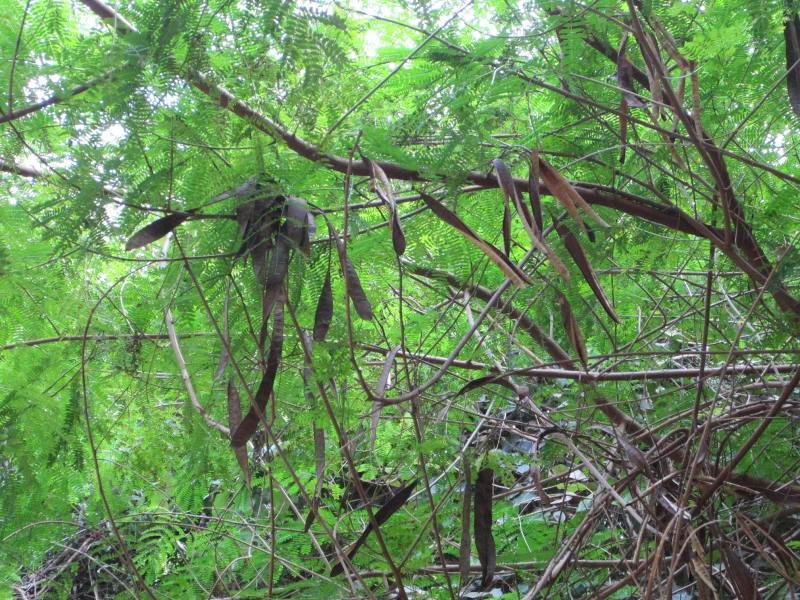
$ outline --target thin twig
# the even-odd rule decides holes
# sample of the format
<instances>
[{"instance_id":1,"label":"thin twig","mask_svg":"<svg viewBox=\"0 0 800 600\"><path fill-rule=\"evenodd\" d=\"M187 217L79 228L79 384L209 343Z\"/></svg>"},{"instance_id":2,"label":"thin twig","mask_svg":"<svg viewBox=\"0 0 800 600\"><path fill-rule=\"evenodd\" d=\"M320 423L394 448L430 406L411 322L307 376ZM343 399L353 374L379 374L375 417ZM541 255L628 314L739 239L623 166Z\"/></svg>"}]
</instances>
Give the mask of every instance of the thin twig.
<instances>
[{"instance_id":1,"label":"thin twig","mask_svg":"<svg viewBox=\"0 0 800 600\"><path fill-rule=\"evenodd\" d=\"M211 417L199 401L195 392L185 360L179 344L178 337L175 328L174 320L170 307L165 310L165 320L168 332L168 337L180 370L181 376L193 407L201 416L207 425L220 432L228 439L230 436L230 429L217 421Z\"/></svg>"}]
</instances>

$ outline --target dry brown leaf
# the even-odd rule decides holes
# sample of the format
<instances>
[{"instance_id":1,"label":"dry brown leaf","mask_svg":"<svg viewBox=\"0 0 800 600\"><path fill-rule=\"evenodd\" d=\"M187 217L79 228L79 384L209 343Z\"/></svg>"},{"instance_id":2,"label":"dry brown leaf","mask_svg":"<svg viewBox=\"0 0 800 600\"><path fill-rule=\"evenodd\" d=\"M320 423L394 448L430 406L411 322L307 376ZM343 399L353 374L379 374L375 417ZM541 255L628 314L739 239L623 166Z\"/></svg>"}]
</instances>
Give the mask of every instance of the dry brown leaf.
<instances>
[{"instance_id":1,"label":"dry brown leaf","mask_svg":"<svg viewBox=\"0 0 800 600\"><path fill-rule=\"evenodd\" d=\"M530 160L528 182L528 190L534 222L540 232L544 230L540 193L538 187L538 180L540 175L539 170L539 153L537 149L533 149L530 154Z\"/></svg>"},{"instance_id":2,"label":"dry brown leaf","mask_svg":"<svg viewBox=\"0 0 800 600\"><path fill-rule=\"evenodd\" d=\"M332 294L330 264L326 273L325 280L319 296L315 314L313 337L314 341L324 341L331 323L333 312L333 299Z\"/></svg>"},{"instance_id":3,"label":"dry brown leaf","mask_svg":"<svg viewBox=\"0 0 800 600\"><path fill-rule=\"evenodd\" d=\"M392 498L375 513L374 519L378 526L382 525L386 521L406 503L417 483L416 479L396 493ZM366 540L369 534L373 529L371 521L353 545L348 553L348 558L352 559L353 557ZM342 562L338 562L331 570L330 576L334 577L343 572L343 566Z\"/></svg>"},{"instance_id":4,"label":"dry brown leaf","mask_svg":"<svg viewBox=\"0 0 800 600\"><path fill-rule=\"evenodd\" d=\"M170 214L151 223L135 233L127 242L125 248L128 251L145 246L167 235L182 223L190 216L187 212L183 214Z\"/></svg>"},{"instance_id":5,"label":"dry brown leaf","mask_svg":"<svg viewBox=\"0 0 800 600\"><path fill-rule=\"evenodd\" d=\"M390 211L390 225L393 247L397 255L400 256L404 254L406 247L406 240L399 217L395 194L391 182L386 174L380 166L374 161L369 161L373 177L373 184L377 194L389 207Z\"/></svg>"},{"instance_id":6,"label":"dry brown leaf","mask_svg":"<svg viewBox=\"0 0 800 600\"><path fill-rule=\"evenodd\" d=\"M544 159L540 157L539 160L542 176L550 191L564 206L565 208L578 223L583 230L586 231L583 221L578 212L579 207L587 213L596 222L603 227L608 227L608 225L591 207L583 198L570 182L566 178Z\"/></svg>"},{"instance_id":7,"label":"dry brown leaf","mask_svg":"<svg viewBox=\"0 0 800 600\"><path fill-rule=\"evenodd\" d=\"M633 64L625 57L624 46L620 50L617 56L617 83L625 100L630 107L646 108L646 103L642 99L635 91L633 85Z\"/></svg>"},{"instance_id":8,"label":"dry brown leaf","mask_svg":"<svg viewBox=\"0 0 800 600\"><path fill-rule=\"evenodd\" d=\"M240 397L234 381L234 376L232 373L228 381L227 396L229 423L229 428L232 433L236 431L241 422L241 410ZM248 487L251 485L251 474L249 468L247 450L245 446L234 447L235 455L238 463L245 477Z\"/></svg>"},{"instance_id":9,"label":"dry brown leaf","mask_svg":"<svg viewBox=\"0 0 800 600\"><path fill-rule=\"evenodd\" d=\"M621 323L612 305L601 286L591 265L575 235L569 229L565 224L559 223L556 228L557 232L561 238L567 250L605 311L616 323Z\"/></svg>"},{"instance_id":10,"label":"dry brown leaf","mask_svg":"<svg viewBox=\"0 0 800 600\"><path fill-rule=\"evenodd\" d=\"M582 335L576 318L566 297L560 291L556 291L565 329L571 344L576 351L584 367L586 367L588 360L584 339Z\"/></svg>"},{"instance_id":11,"label":"dry brown leaf","mask_svg":"<svg viewBox=\"0 0 800 600\"><path fill-rule=\"evenodd\" d=\"M465 586L469 578L471 547L470 523L472 492L471 470L468 456L465 452L462 457L463 469L464 485L461 516L462 520L462 527L459 548L459 565L460 583L463 588Z\"/></svg>"},{"instance_id":12,"label":"dry brown leaf","mask_svg":"<svg viewBox=\"0 0 800 600\"><path fill-rule=\"evenodd\" d=\"M509 169L500 159L495 159L494 164L498 180L507 204L512 202L534 247L547 256L552 266L565 282L569 283L570 279L568 271L562 262L545 241L541 231L525 206L521 201L515 186L513 178Z\"/></svg>"},{"instance_id":13,"label":"dry brown leaf","mask_svg":"<svg viewBox=\"0 0 800 600\"><path fill-rule=\"evenodd\" d=\"M478 474L474 490L474 537L479 559L482 569L482 587L486 587L492 582L496 566L496 548L492 533L493 520L492 513L494 472L490 469L483 469Z\"/></svg>"},{"instance_id":14,"label":"dry brown leaf","mask_svg":"<svg viewBox=\"0 0 800 600\"><path fill-rule=\"evenodd\" d=\"M797 62L800 61L800 19L793 9L791 14L787 16L784 26L784 31L787 77L787 89L790 105L795 114L800 116L800 64Z\"/></svg>"},{"instance_id":15,"label":"dry brown leaf","mask_svg":"<svg viewBox=\"0 0 800 600\"><path fill-rule=\"evenodd\" d=\"M357 273L349 258L345 254L345 250L343 242L337 238L337 245L339 252L339 257L346 283L346 290L355 307L357 313L363 320L370 320L374 317L371 305L364 291Z\"/></svg>"},{"instance_id":16,"label":"dry brown leaf","mask_svg":"<svg viewBox=\"0 0 800 600\"><path fill-rule=\"evenodd\" d=\"M488 258L494 262L513 283L519 287L532 283L529 277L498 249L491 244L478 237L458 216L432 197L422 192L420 196L435 215L453 227L484 252Z\"/></svg>"},{"instance_id":17,"label":"dry brown leaf","mask_svg":"<svg viewBox=\"0 0 800 600\"><path fill-rule=\"evenodd\" d=\"M724 540L721 540L721 548L724 562L726 566L726 572L737 594L737 598L744 600L755 600L760 598L752 573L733 549L731 545Z\"/></svg>"},{"instance_id":18,"label":"dry brown leaf","mask_svg":"<svg viewBox=\"0 0 800 600\"><path fill-rule=\"evenodd\" d=\"M265 416L266 405L273 388L281 358L283 343L283 297L275 306L269 353L266 368L260 384L253 401L255 405L250 410L232 436L231 444L235 447L244 446L255 432L260 421L260 415Z\"/></svg>"},{"instance_id":19,"label":"dry brown leaf","mask_svg":"<svg viewBox=\"0 0 800 600\"><path fill-rule=\"evenodd\" d=\"M624 164L627 145L628 114L628 104L623 96L620 103L620 151L619 160L620 164Z\"/></svg>"}]
</instances>

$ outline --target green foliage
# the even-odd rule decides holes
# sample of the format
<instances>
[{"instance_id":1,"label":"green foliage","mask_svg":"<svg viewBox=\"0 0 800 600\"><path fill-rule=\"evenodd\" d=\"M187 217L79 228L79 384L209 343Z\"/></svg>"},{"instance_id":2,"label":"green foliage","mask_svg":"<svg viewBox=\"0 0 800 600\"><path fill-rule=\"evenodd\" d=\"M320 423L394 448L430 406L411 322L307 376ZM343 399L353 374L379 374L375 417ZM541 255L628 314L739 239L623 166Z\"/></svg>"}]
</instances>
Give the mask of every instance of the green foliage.
<instances>
[{"instance_id":1,"label":"green foliage","mask_svg":"<svg viewBox=\"0 0 800 600\"><path fill-rule=\"evenodd\" d=\"M640 557L676 556L678 570L660 569L656 577L705 597L702 564L725 595L735 588L721 548L735 548L763 589L778 598L797 571L797 527L779 509L797 502L796 394L759 430L796 364L797 316L780 304L780 293L799 297L797 118L786 98L785 5L744 0L712 2L479 3L421 2L336 3L260 1L133 0L114 5L137 31L116 30L81 3L8 0L0 24L0 106L0 506L0 589L45 589L45 597L347 597L390 594L398 576L421 597L448 598L464 593L524 597L547 571L549 598L593 597L618 581L617 599L642 595L648 580L622 581ZM261 427L245 448L247 474L230 446L228 379L233 378L245 416L263 376L275 314L262 314L265 278L243 254L238 209L282 195L306 199L317 230L308 255L291 245L282 356ZM524 206L533 148L573 183L610 227L601 227L583 210L591 236L568 214L564 201L542 187L543 224L564 218L621 320L609 319L588 280L555 233L543 238L570 273L568 282L537 252L515 207L507 241L503 233L504 195L495 187L492 160L500 157L520 181ZM466 459L494 473L492 526L499 569L491 586L440 568L458 562ZM478 244L424 207L420 191L445 204L482 240L508 252L533 283L507 287L491 311L485 305L507 276ZM626 37L625 56L646 79L648 64L636 38L633 17L655 43L665 78L632 84L648 104L622 110L616 55ZM327 576L381 507L414 478L415 494L388 517L351 559L364 580ZM386 162L408 248L401 258L392 249L390 200L361 159ZM144 248L123 249L134 232L173 211L193 211L176 230ZM317 302L330 270L334 313L326 339L313 341L308 358L300 334L313 331ZM331 232L347 236L345 249L376 317L360 320ZM721 468L756 437L731 474L753 478L725 484L700 508L697 504ZM566 298L590 360L585 366L558 299ZM164 320L172 313L196 408ZM738 206L724 205L716 147ZM58 100L19 119L7 114L54 96ZM261 186L253 198L230 192L248 180ZM744 372L722 377L715 371L729 360ZM502 379L465 389L467 383L491 372ZM220 84L248 108L228 102L213 85ZM737 211L742 220L738 233L724 230ZM708 143L696 143L698 116ZM473 568L483 549L472 539ZM747 232L765 255L761 267ZM676 112L664 80L682 105Z\"/></svg>"}]
</instances>

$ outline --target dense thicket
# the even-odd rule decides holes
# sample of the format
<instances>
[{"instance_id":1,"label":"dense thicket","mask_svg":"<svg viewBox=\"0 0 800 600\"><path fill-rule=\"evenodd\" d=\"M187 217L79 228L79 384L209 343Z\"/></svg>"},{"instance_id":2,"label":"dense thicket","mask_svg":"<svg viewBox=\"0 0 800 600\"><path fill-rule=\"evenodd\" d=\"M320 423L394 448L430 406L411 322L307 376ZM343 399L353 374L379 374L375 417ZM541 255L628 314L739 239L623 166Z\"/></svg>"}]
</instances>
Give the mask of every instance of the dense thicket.
<instances>
[{"instance_id":1,"label":"dense thicket","mask_svg":"<svg viewBox=\"0 0 800 600\"><path fill-rule=\"evenodd\" d=\"M797 136L800 95L800 21L793 3L780 0L534 2L281 2L273 0L130 0L111 6L97 0L5 0L0 40L0 583L14 597L127 598L259 597L794 598L798 592L798 320L800 316Z\"/></svg>"}]
</instances>

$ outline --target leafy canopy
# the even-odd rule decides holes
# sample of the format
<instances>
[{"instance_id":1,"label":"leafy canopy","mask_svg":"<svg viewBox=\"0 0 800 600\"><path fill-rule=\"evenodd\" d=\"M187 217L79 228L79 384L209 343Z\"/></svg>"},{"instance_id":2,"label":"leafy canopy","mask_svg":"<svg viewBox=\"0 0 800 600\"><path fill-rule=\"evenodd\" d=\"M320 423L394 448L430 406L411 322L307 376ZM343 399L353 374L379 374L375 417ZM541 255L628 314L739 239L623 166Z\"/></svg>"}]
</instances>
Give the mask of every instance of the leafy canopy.
<instances>
[{"instance_id":1,"label":"leafy canopy","mask_svg":"<svg viewBox=\"0 0 800 600\"><path fill-rule=\"evenodd\" d=\"M792 508L800 501L796 456L797 317L800 312L796 132L800 107L800 24L793 3L752 1L442 2L125 1L6 0L0 30L0 190L0 582L21 597L376 597L385 595L439 597L647 597L680 587L699 597L785 594L796 582L798 534Z\"/></svg>"}]
</instances>

